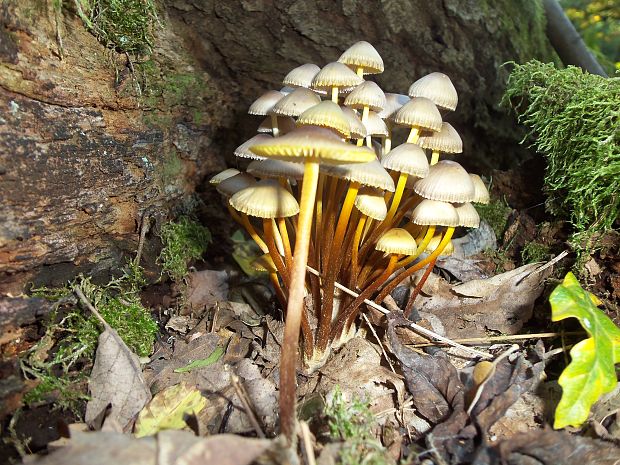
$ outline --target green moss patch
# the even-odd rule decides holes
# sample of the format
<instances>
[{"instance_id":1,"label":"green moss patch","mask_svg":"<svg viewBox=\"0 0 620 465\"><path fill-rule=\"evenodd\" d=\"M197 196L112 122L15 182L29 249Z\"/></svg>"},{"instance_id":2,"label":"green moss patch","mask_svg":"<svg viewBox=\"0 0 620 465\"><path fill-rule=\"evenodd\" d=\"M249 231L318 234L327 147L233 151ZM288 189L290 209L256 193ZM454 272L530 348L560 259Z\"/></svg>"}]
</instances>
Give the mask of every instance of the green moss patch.
<instances>
[{"instance_id":1,"label":"green moss patch","mask_svg":"<svg viewBox=\"0 0 620 465\"><path fill-rule=\"evenodd\" d=\"M493 230L497 239L501 240L506 229L509 216L513 209L507 204L505 200L493 199L486 205L476 204L475 207L478 212L481 219L486 221Z\"/></svg>"}]
</instances>

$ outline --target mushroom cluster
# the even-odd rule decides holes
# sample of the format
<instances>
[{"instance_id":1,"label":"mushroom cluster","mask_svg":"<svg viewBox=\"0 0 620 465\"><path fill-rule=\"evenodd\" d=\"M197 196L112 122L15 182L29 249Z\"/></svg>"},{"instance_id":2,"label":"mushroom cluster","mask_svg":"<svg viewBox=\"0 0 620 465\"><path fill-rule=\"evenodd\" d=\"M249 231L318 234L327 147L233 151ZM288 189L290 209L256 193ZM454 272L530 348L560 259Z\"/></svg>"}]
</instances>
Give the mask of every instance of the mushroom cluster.
<instances>
[{"instance_id":1,"label":"mushroom cluster","mask_svg":"<svg viewBox=\"0 0 620 465\"><path fill-rule=\"evenodd\" d=\"M294 376L300 328L304 364L310 370L324 363L331 347L341 344L354 332L356 319L366 298L381 302L398 284L417 271L427 267L404 311L409 314L416 296L439 255L448 253L455 227L478 227L479 218L471 202L488 202L488 191L479 176L469 174L457 163L439 156L462 153L462 142L456 130L441 118L443 113L455 110L459 98L451 81L444 73L430 73L412 84L407 95L384 93L377 84L364 78L384 71L383 60L371 44L361 41L346 50L337 61L322 67L308 63L294 69L283 79L284 89L267 91L252 104L248 113L265 117L255 136L234 150L237 157L252 159L245 173L228 169L210 180L226 199L231 216L242 225L265 254L257 259L257 266L269 273L282 307L286 308L281 373L281 413L294 405L282 406L294 388ZM360 294L356 299L337 291L336 282ZM404 127L403 143L396 146L393 137ZM318 276L308 272L309 267L318 271ZM285 381L292 372L293 381Z\"/></svg>"}]
</instances>

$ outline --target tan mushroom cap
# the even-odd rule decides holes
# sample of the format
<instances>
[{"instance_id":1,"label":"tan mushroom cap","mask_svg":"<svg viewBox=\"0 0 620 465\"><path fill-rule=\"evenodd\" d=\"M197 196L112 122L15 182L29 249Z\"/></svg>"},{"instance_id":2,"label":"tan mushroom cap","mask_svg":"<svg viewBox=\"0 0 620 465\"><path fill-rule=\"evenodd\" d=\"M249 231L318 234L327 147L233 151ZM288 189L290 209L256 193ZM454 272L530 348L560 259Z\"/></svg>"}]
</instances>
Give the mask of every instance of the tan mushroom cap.
<instances>
[{"instance_id":1,"label":"tan mushroom cap","mask_svg":"<svg viewBox=\"0 0 620 465\"><path fill-rule=\"evenodd\" d=\"M295 197L284 188L276 180L266 179L260 181L254 185L241 190L232 195L229 201L230 205L237 210L248 215L263 218L277 218L295 216L299 211L299 205Z\"/></svg>"},{"instance_id":2,"label":"tan mushroom cap","mask_svg":"<svg viewBox=\"0 0 620 465\"><path fill-rule=\"evenodd\" d=\"M474 185L475 191L474 197L471 201L475 203L486 204L490 203L490 197L489 192L485 184L482 179L478 175L474 174L470 174L470 177Z\"/></svg>"},{"instance_id":3,"label":"tan mushroom cap","mask_svg":"<svg viewBox=\"0 0 620 465\"><path fill-rule=\"evenodd\" d=\"M401 107L394 116L394 123L409 127L415 127L435 131L440 130L442 121L440 112L432 101L426 98L420 97L413 98Z\"/></svg>"},{"instance_id":4,"label":"tan mushroom cap","mask_svg":"<svg viewBox=\"0 0 620 465\"><path fill-rule=\"evenodd\" d=\"M310 88L314 77L320 70L319 65L308 63L297 67L290 71L285 77L282 82L285 86L298 87Z\"/></svg>"},{"instance_id":5,"label":"tan mushroom cap","mask_svg":"<svg viewBox=\"0 0 620 465\"><path fill-rule=\"evenodd\" d=\"M422 148L445 153L462 153L462 148L463 146L461 137L451 124L443 122L439 131L429 136L421 136L418 143Z\"/></svg>"},{"instance_id":6,"label":"tan mushroom cap","mask_svg":"<svg viewBox=\"0 0 620 465\"><path fill-rule=\"evenodd\" d=\"M321 171L331 176L337 177L352 182L357 182L363 185L389 191L394 193L395 188L394 183L390 175L381 165L376 159L366 163L354 163L338 164L322 165L320 168Z\"/></svg>"},{"instance_id":7,"label":"tan mushroom cap","mask_svg":"<svg viewBox=\"0 0 620 465\"><path fill-rule=\"evenodd\" d=\"M474 185L465 169L459 164L453 161L447 160L443 160L430 167L429 173L425 178L420 180L415 184L414 191L421 196L428 199L450 202L469 202L473 200L475 192Z\"/></svg>"},{"instance_id":8,"label":"tan mushroom cap","mask_svg":"<svg viewBox=\"0 0 620 465\"><path fill-rule=\"evenodd\" d=\"M411 214L411 220L414 224L423 225L445 226L454 227L459 226L459 215L454 207L451 203L434 200L424 199L418 205Z\"/></svg>"},{"instance_id":9,"label":"tan mushroom cap","mask_svg":"<svg viewBox=\"0 0 620 465\"><path fill-rule=\"evenodd\" d=\"M433 72L415 81L410 87L408 93L410 97L424 97L430 99L440 108L453 111L455 110L458 102L458 96L455 88L452 82L448 76L442 73L437 72Z\"/></svg>"},{"instance_id":10,"label":"tan mushroom cap","mask_svg":"<svg viewBox=\"0 0 620 465\"><path fill-rule=\"evenodd\" d=\"M435 251L440 243L443 236L442 234L438 234L433 236L429 242L426 247L425 252L429 254ZM454 250L454 245L451 240L445 247L439 255L440 256L448 256L453 254Z\"/></svg>"},{"instance_id":11,"label":"tan mushroom cap","mask_svg":"<svg viewBox=\"0 0 620 465\"><path fill-rule=\"evenodd\" d=\"M387 136L389 133L386 123L373 111L369 111L367 119L364 124L367 131L367 135L376 136Z\"/></svg>"},{"instance_id":12,"label":"tan mushroom cap","mask_svg":"<svg viewBox=\"0 0 620 465\"><path fill-rule=\"evenodd\" d=\"M260 272L277 273L277 269L273 260L269 254L265 254L258 257L251 262L251 267L256 271Z\"/></svg>"},{"instance_id":13,"label":"tan mushroom cap","mask_svg":"<svg viewBox=\"0 0 620 465\"><path fill-rule=\"evenodd\" d=\"M350 134L350 125L348 120L343 113L339 105L329 100L325 100L310 108L303 112L296 121L297 126L301 126L310 125L323 127L334 130L344 138L349 138Z\"/></svg>"},{"instance_id":14,"label":"tan mushroom cap","mask_svg":"<svg viewBox=\"0 0 620 465\"><path fill-rule=\"evenodd\" d=\"M333 62L324 66L314 77L312 83L312 88L322 90L329 89L333 87L345 88L349 88L357 86L363 82L363 79L360 77L343 63Z\"/></svg>"},{"instance_id":15,"label":"tan mushroom cap","mask_svg":"<svg viewBox=\"0 0 620 465\"><path fill-rule=\"evenodd\" d=\"M351 108L360 109L366 106L376 112L380 111L386 106L386 97L384 93L378 85L371 81L365 81L350 92L344 100L344 105Z\"/></svg>"},{"instance_id":16,"label":"tan mushroom cap","mask_svg":"<svg viewBox=\"0 0 620 465\"><path fill-rule=\"evenodd\" d=\"M256 160L250 163L247 168L247 172L252 175L263 178L278 178L280 177L301 180L304 175L304 168L303 164L267 158L260 160Z\"/></svg>"},{"instance_id":17,"label":"tan mushroom cap","mask_svg":"<svg viewBox=\"0 0 620 465\"><path fill-rule=\"evenodd\" d=\"M271 112L279 116L284 116L297 117L309 108L321 102L321 98L314 91L304 88L297 88L291 93L285 96L274 105Z\"/></svg>"},{"instance_id":18,"label":"tan mushroom cap","mask_svg":"<svg viewBox=\"0 0 620 465\"><path fill-rule=\"evenodd\" d=\"M426 177L429 172L429 164L425 152L418 145L410 143L403 143L382 157L381 162L384 168L403 173L420 178Z\"/></svg>"},{"instance_id":19,"label":"tan mushroom cap","mask_svg":"<svg viewBox=\"0 0 620 465\"><path fill-rule=\"evenodd\" d=\"M380 251L391 254L412 255L416 253L417 247L415 240L408 231L402 228L391 228L379 238L375 248Z\"/></svg>"},{"instance_id":20,"label":"tan mushroom cap","mask_svg":"<svg viewBox=\"0 0 620 465\"><path fill-rule=\"evenodd\" d=\"M277 138L273 138L268 142L255 145L250 148L252 152L260 156L279 159L287 161L302 161L309 160L317 162L332 164L345 163L364 163L376 159L374 151L366 147L358 147L342 141L334 132L328 129L312 126L302 126L287 134Z\"/></svg>"},{"instance_id":21,"label":"tan mushroom cap","mask_svg":"<svg viewBox=\"0 0 620 465\"><path fill-rule=\"evenodd\" d=\"M240 171L236 169L232 168L231 168L224 170L217 174L212 177L209 182L210 184L217 185L227 178L234 176L240 173Z\"/></svg>"},{"instance_id":22,"label":"tan mushroom cap","mask_svg":"<svg viewBox=\"0 0 620 465\"><path fill-rule=\"evenodd\" d=\"M355 199L354 204L359 211L370 218L381 221L387 216L387 208L382 191L375 189L371 189L365 188L358 193Z\"/></svg>"},{"instance_id":23,"label":"tan mushroom cap","mask_svg":"<svg viewBox=\"0 0 620 465\"><path fill-rule=\"evenodd\" d=\"M246 173L240 173L223 180L218 184L217 183L216 189L218 192L226 197L230 197L239 191L248 187L255 185L257 182L252 176Z\"/></svg>"},{"instance_id":24,"label":"tan mushroom cap","mask_svg":"<svg viewBox=\"0 0 620 465\"><path fill-rule=\"evenodd\" d=\"M369 43L365 41L359 41L350 47L342 54L338 60L338 62L343 63L354 69L358 67L364 67L364 74L376 74L384 72L384 64L382 58L374 47Z\"/></svg>"},{"instance_id":25,"label":"tan mushroom cap","mask_svg":"<svg viewBox=\"0 0 620 465\"><path fill-rule=\"evenodd\" d=\"M275 104L279 101L285 96L281 91L271 90L266 92L254 101L247 112L252 115L261 115L265 116L269 114Z\"/></svg>"},{"instance_id":26,"label":"tan mushroom cap","mask_svg":"<svg viewBox=\"0 0 620 465\"><path fill-rule=\"evenodd\" d=\"M472 228L479 228L480 219L479 214L471 203L467 202L468 203L458 203L454 205L456 209L459 216L460 221L459 225L462 226Z\"/></svg>"},{"instance_id":27,"label":"tan mushroom cap","mask_svg":"<svg viewBox=\"0 0 620 465\"><path fill-rule=\"evenodd\" d=\"M365 138L367 134L367 130L356 113L351 108L345 107L341 107L343 113L349 123L351 132L349 136L353 139Z\"/></svg>"},{"instance_id":28,"label":"tan mushroom cap","mask_svg":"<svg viewBox=\"0 0 620 465\"><path fill-rule=\"evenodd\" d=\"M296 127L294 118L283 116L278 116L278 128L280 135L286 134L292 130ZM258 133L265 134L271 134L273 131L271 117L269 116L262 121L257 130Z\"/></svg>"},{"instance_id":29,"label":"tan mushroom cap","mask_svg":"<svg viewBox=\"0 0 620 465\"><path fill-rule=\"evenodd\" d=\"M384 119L392 118L399 109L411 99L408 96L400 94L390 93L385 93L386 103L383 109L379 113L378 111L378 116Z\"/></svg>"},{"instance_id":30,"label":"tan mushroom cap","mask_svg":"<svg viewBox=\"0 0 620 465\"><path fill-rule=\"evenodd\" d=\"M234 150L234 155L241 158L248 158L258 160L266 158L259 156L249 150L249 147L259 143L267 142L273 140L272 135L264 134L258 134L254 136L239 146Z\"/></svg>"}]
</instances>

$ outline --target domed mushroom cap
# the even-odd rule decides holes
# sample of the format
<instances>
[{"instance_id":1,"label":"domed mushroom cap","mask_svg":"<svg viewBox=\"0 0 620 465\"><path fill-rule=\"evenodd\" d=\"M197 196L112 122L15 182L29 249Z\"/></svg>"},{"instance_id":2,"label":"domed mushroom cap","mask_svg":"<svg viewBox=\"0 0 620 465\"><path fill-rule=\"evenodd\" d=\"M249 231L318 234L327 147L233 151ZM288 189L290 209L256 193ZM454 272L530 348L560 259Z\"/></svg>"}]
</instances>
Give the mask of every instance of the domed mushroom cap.
<instances>
[{"instance_id":1,"label":"domed mushroom cap","mask_svg":"<svg viewBox=\"0 0 620 465\"><path fill-rule=\"evenodd\" d=\"M271 112L279 116L286 116L297 117L309 108L316 105L321 102L321 98L314 92L305 88L297 88L291 93L285 96L274 105Z\"/></svg>"},{"instance_id":2,"label":"domed mushroom cap","mask_svg":"<svg viewBox=\"0 0 620 465\"><path fill-rule=\"evenodd\" d=\"M223 180L218 184L217 183L216 189L218 192L226 197L230 197L239 191L246 188L256 184L257 182L253 177L246 173L240 173Z\"/></svg>"},{"instance_id":3,"label":"domed mushroom cap","mask_svg":"<svg viewBox=\"0 0 620 465\"><path fill-rule=\"evenodd\" d=\"M310 125L323 127L335 130L339 134L344 138L350 137L350 126L348 120L343 113L339 105L329 100L325 100L303 112L299 117L297 121L297 126L301 126Z\"/></svg>"},{"instance_id":4,"label":"domed mushroom cap","mask_svg":"<svg viewBox=\"0 0 620 465\"><path fill-rule=\"evenodd\" d=\"M345 107L341 107L343 113L345 117L349 123L351 132L350 136L352 139L356 139L365 138L367 134L367 130L355 112L350 108Z\"/></svg>"},{"instance_id":5,"label":"domed mushroom cap","mask_svg":"<svg viewBox=\"0 0 620 465\"><path fill-rule=\"evenodd\" d=\"M369 43L365 41L359 41L350 47L342 54L338 60L338 62L348 65L352 68L363 67L364 74L376 74L384 72L384 64L382 58L374 47Z\"/></svg>"},{"instance_id":6,"label":"domed mushroom cap","mask_svg":"<svg viewBox=\"0 0 620 465\"><path fill-rule=\"evenodd\" d=\"M273 260L269 254L265 254L259 257L258 257L251 262L251 267L256 271L260 272L277 273L277 269Z\"/></svg>"},{"instance_id":7,"label":"domed mushroom cap","mask_svg":"<svg viewBox=\"0 0 620 465\"><path fill-rule=\"evenodd\" d=\"M302 126L287 134L277 138L273 138L269 141L252 146L250 150L257 155L272 158L281 159L287 161L303 161L307 159L318 162L331 164L336 163L364 163L375 159L375 152L365 147L359 147L343 142L332 130L311 126Z\"/></svg>"},{"instance_id":8,"label":"domed mushroom cap","mask_svg":"<svg viewBox=\"0 0 620 465\"><path fill-rule=\"evenodd\" d=\"M393 117L398 110L405 104L410 100L408 96L400 94L390 93L385 93L386 103L383 109L379 113L378 111L378 116L383 119L387 119Z\"/></svg>"},{"instance_id":9,"label":"domed mushroom cap","mask_svg":"<svg viewBox=\"0 0 620 465\"><path fill-rule=\"evenodd\" d=\"M437 248L443 236L442 234L438 234L433 236L427 245L425 252L430 254L434 252ZM451 255L454 251L454 245L451 240L445 247L439 255L440 256L447 256Z\"/></svg>"},{"instance_id":10,"label":"domed mushroom cap","mask_svg":"<svg viewBox=\"0 0 620 465\"><path fill-rule=\"evenodd\" d=\"M488 204L490 201L490 196L487 188L485 184L479 176L475 174L469 174L470 177L474 186L475 190L474 198L472 200L473 203Z\"/></svg>"},{"instance_id":11,"label":"domed mushroom cap","mask_svg":"<svg viewBox=\"0 0 620 465\"><path fill-rule=\"evenodd\" d=\"M440 130L442 121L439 111L434 103L429 99L422 97L417 97L412 99L401 107L394 116L394 123L409 127L416 127L436 131Z\"/></svg>"},{"instance_id":12,"label":"domed mushroom cap","mask_svg":"<svg viewBox=\"0 0 620 465\"><path fill-rule=\"evenodd\" d=\"M309 63L297 67L290 71L285 77L282 82L285 86L298 87L310 88L311 86L312 80L316 74L320 71L320 67L318 65Z\"/></svg>"},{"instance_id":13,"label":"domed mushroom cap","mask_svg":"<svg viewBox=\"0 0 620 465\"><path fill-rule=\"evenodd\" d=\"M457 212L459 216L459 225L462 226L472 228L479 228L480 219L479 214L471 203L467 202L468 203L458 203L454 205Z\"/></svg>"},{"instance_id":14,"label":"domed mushroom cap","mask_svg":"<svg viewBox=\"0 0 620 465\"><path fill-rule=\"evenodd\" d=\"M394 192L395 188L393 180L387 171L383 168L378 160L374 160L367 163L352 163L324 165L320 167L321 171L329 175L353 182L357 182L363 185Z\"/></svg>"},{"instance_id":15,"label":"domed mushroom cap","mask_svg":"<svg viewBox=\"0 0 620 465\"><path fill-rule=\"evenodd\" d=\"M269 114L275 104L285 96L282 92L273 90L271 90L266 92L253 102L248 111L249 114L254 115L262 115L264 116Z\"/></svg>"},{"instance_id":16,"label":"domed mushroom cap","mask_svg":"<svg viewBox=\"0 0 620 465\"><path fill-rule=\"evenodd\" d=\"M459 216L453 205L449 203L435 200L424 199L418 205L411 214L411 220L414 224L423 225L449 226L454 227L459 226Z\"/></svg>"},{"instance_id":17,"label":"domed mushroom cap","mask_svg":"<svg viewBox=\"0 0 620 465\"><path fill-rule=\"evenodd\" d=\"M234 176L240 173L240 171L236 169L232 168L229 168L215 175L210 179L209 183L215 185L217 185L227 178Z\"/></svg>"},{"instance_id":18,"label":"domed mushroom cap","mask_svg":"<svg viewBox=\"0 0 620 465\"><path fill-rule=\"evenodd\" d=\"M325 90L334 87L348 88L357 86L363 82L363 79L360 77L343 63L333 62L324 66L314 77L312 83L312 88Z\"/></svg>"},{"instance_id":19,"label":"domed mushroom cap","mask_svg":"<svg viewBox=\"0 0 620 465\"><path fill-rule=\"evenodd\" d=\"M381 162L382 166L387 169L403 173L420 178L426 177L429 172L429 164L425 153L418 145L410 143L403 143L382 157Z\"/></svg>"},{"instance_id":20,"label":"domed mushroom cap","mask_svg":"<svg viewBox=\"0 0 620 465\"><path fill-rule=\"evenodd\" d=\"M367 119L364 124L367 131L367 135L376 136L387 136L389 133L388 129L384 121L373 111L369 111Z\"/></svg>"},{"instance_id":21,"label":"domed mushroom cap","mask_svg":"<svg viewBox=\"0 0 620 465\"><path fill-rule=\"evenodd\" d=\"M412 255L416 253L417 247L415 240L408 231L402 228L392 228L380 237L375 248L380 251L391 254Z\"/></svg>"},{"instance_id":22,"label":"domed mushroom cap","mask_svg":"<svg viewBox=\"0 0 620 465\"><path fill-rule=\"evenodd\" d=\"M234 150L234 155L241 158L248 158L258 160L266 158L257 155L249 150L249 147L259 143L267 142L273 140L272 135L264 134L258 134L254 136L239 146Z\"/></svg>"},{"instance_id":23,"label":"domed mushroom cap","mask_svg":"<svg viewBox=\"0 0 620 465\"><path fill-rule=\"evenodd\" d=\"M355 199L354 203L360 212L373 219L381 221L387 216L387 207L382 192L374 189L364 189L359 192Z\"/></svg>"},{"instance_id":24,"label":"domed mushroom cap","mask_svg":"<svg viewBox=\"0 0 620 465\"><path fill-rule=\"evenodd\" d=\"M292 130L296 127L294 118L288 117L278 116L278 128L280 135L286 134ZM258 133L265 134L271 134L273 131L271 117L269 116L262 121L257 130Z\"/></svg>"},{"instance_id":25,"label":"domed mushroom cap","mask_svg":"<svg viewBox=\"0 0 620 465\"><path fill-rule=\"evenodd\" d=\"M380 111L386 106L386 97L384 93L378 85L371 81L365 81L350 92L344 100L344 105L348 107L359 109L366 106L375 112Z\"/></svg>"},{"instance_id":26,"label":"domed mushroom cap","mask_svg":"<svg viewBox=\"0 0 620 465\"><path fill-rule=\"evenodd\" d=\"M443 122L439 131L429 136L423 136L419 138L418 145L423 148L446 153L462 153L462 139L458 133L450 123Z\"/></svg>"},{"instance_id":27,"label":"domed mushroom cap","mask_svg":"<svg viewBox=\"0 0 620 465\"><path fill-rule=\"evenodd\" d=\"M259 181L254 185L241 190L232 195L229 201L230 205L237 210L248 215L263 218L275 218L295 216L299 211L299 205L295 197L291 194L276 181L269 179Z\"/></svg>"},{"instance_id":28,"label":"domed mushroom cap","mask_svg":"<svg viewBox=\"0 0 620 465\"><path fill-rule=\"evenodd\" d=\"M433 72L415 81L410 87L408 93L410 97L424 97L430 99L440 108L453 111L455 110L458 102L458 96L455 88L452 82L448 76L442 73L437 72Z\"/></svg>"},{"instance_id":29,"label":"domed mushroom cap","mask_svg":"<svg viewBox=\"0 0 620 465\"><path fill-rule=\"evenodd\" d=\"M425 178L418 181L414 187L414 191L421 196L427 199L436 200L447 202L469 202L473 200L475 192L474 186L467 172L458 163L448 160L443 160L430 167L429 173Z\"/></svg>"},{"instance_id":30,"label":"domed mushroom cap","mask_svg":"<svg viewBox=\"0 0 620 465\"><path fill-rule=\"evenodd\" d=\"M280 177L301 180L304 175L304 168L303 164L267 158L262 160L256 160L250 163L247 168L247 172L252 175L263 178L278 178Z\"/></svg>"}]
</instances>

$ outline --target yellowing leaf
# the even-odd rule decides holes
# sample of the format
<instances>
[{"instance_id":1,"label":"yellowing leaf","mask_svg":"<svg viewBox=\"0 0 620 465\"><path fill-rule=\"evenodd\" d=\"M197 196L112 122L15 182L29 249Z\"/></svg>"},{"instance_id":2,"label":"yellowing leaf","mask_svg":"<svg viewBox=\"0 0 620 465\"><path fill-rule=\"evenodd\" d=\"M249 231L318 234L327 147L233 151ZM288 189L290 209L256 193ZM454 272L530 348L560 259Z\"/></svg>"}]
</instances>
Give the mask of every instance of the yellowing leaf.
<instances>
[{"instance_id":1,"label":"yellowing leaf","mask_svg":"<svg viewBox=\"0 0 620 465\"><path fill-rule=\"evenodd\" d=\"M198 389L189 386L185 383L181 383L170 387L158 393L146 407L139 414L135 427L135 437L141 437L153 435L162 430L179 430L186 427L185 416L195 414L201 411L207 405L207 400L203 397Z\"/></svg>"},{"instance_id":2,"label":"yellowing leaf","mask_svg":"<svg viewBox=\"0 0 620 465\"><path fill-rule=\"evenodd\" d=\"M620 362L620 330L594 303L600 301L592 294L582 289L574 275L569 272L562 283L552 293L549 299L552 309L552 321L558 321L571 317L577 318L591 337L576 344L570 351L571 361L558 380L563 390L562 397L555 413L554 428L558 429L570 425L577 427L586 421L591 407L602 395L613 390L617 383L614 365Z\"/></svg>"}]
</instances>

